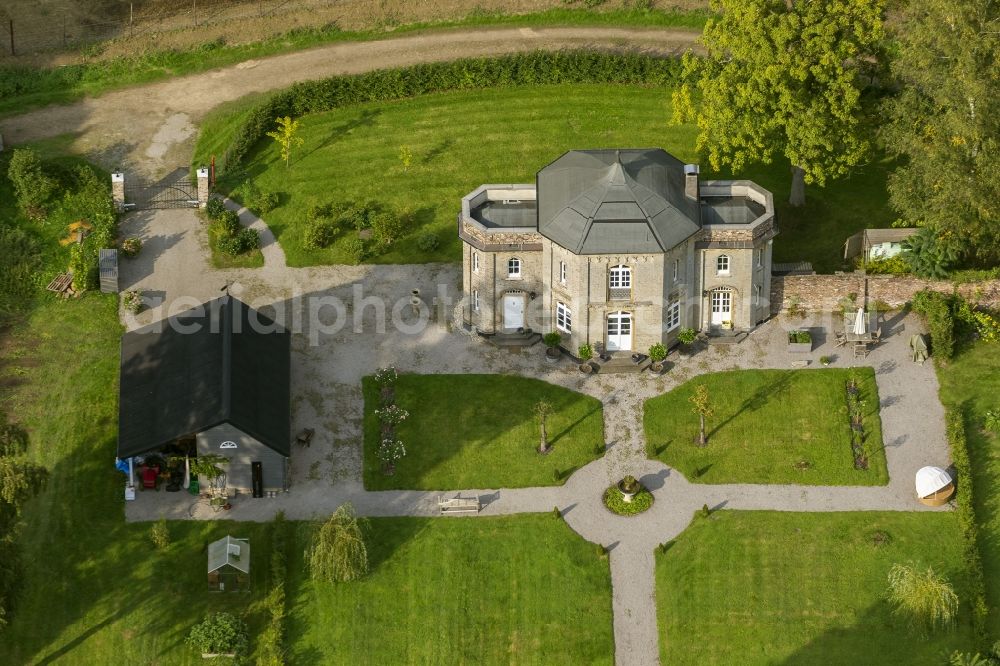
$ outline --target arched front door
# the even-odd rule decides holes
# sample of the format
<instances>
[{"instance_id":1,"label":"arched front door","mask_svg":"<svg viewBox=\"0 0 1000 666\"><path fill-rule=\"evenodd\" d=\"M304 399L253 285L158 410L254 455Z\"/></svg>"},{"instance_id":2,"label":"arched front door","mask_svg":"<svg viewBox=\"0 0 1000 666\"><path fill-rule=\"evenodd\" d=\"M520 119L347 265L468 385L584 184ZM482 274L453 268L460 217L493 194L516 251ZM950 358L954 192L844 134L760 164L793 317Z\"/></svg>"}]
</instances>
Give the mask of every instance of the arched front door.
<instances>
[{"instance_id":1,"label":"arched front door","mask_svg":"<svg viewBox=\"0 0 1000 666\"><path fill-rule=\"evenodd\" d=\"M730 290L720 289L711 292L711 325L719 325L732 320L732 293Z\"/></svg>"},{"instance_id":2,"label":"arched front door","mask_svg":"<svg viewBox=\"0 0 1000 666\"><path fill-rule=\"evenodd\" d=\"M628 312L614 312L608 314L607 321L607 332L606 349L609 351L626 350L631 350L632 346L632 315Z\"/></svg>"}]
</instances>

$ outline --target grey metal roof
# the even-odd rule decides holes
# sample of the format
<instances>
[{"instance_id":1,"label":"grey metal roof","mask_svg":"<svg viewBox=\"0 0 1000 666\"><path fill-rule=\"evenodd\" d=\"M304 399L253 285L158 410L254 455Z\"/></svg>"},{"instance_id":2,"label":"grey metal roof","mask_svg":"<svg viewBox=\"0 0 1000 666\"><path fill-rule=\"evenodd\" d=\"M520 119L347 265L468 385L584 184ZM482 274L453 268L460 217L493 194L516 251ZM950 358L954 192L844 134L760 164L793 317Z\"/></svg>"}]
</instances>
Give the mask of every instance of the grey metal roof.
<instances>
[{"instance_id":1,"label":"grey metal roof","mask_svg":"<svg viewBox=\"0 0 1000 666\"><path fill-rule=\"evenodd\" d=\"M249 574L250 568L250 544L248 539L239 539L227 536L217 541L210 543L208 547L207 572L211 573L225 566L231 566L240 571Z\"/></svg>"},{"instance_id":2,"label":"grey metal roof","mask_svg":"<svg viewBox=\"0 0 1000 666\"><path fill-rule=\"evenodd\" d=\"M660 149L571 150L540 171L536 177L538 204L538 231L549 239L577 254L595 254L621 252L654 253L670 250L700 229L700 203L685 196L684 163Z\"/></svg>"},{"instance_id":3,"label":"grey metal roof","mask_svg":"<svg viewBox=\"0 0 1000 666\"><path fill-rule=\"evenodd\" d=\"M118 457L124 458L155 450L182 436L194 434L227 422L283 455L290 455L290 333L237 299L225 296L174 317L125 334L121 343Z\"/></svg>"}]
</instances>

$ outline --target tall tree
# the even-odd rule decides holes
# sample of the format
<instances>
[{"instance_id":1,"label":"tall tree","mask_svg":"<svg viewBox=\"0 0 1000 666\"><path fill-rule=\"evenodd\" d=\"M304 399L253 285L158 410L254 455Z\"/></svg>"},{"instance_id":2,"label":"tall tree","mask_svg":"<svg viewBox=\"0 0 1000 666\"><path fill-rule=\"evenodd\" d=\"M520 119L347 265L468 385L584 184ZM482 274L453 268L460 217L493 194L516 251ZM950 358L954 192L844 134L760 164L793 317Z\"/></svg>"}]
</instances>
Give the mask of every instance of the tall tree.
<instances>
[{"instance_id":1,"label":"tall tree","mask_svg":"<svg viewBox=\"0 0 1000 666\"><path fill-rule=\"evenodd\" d=\"M883 136L889 150L908 159L889 180L890 202L904 224L929 227L941 244L958 243L966 248L965 257L986 263L1000 259L1000 144L1000 4L995 0L909 0L897 38L900 50L891 67L901 92L884 105L889 120Z\"/></svg>"},{"instance_id":2,"label":"tall tree","mask_svg":"<svg viewBox=\"0 0 1000 666\"><path fill-rule=\"evenodd\" d=\"M699 128L697 148L706 154L714 170L727 165L737 172L752 162L771 163L776 156L784 156L792 164L791 206L805 204L805 183L825 184L826 180L842 176L864 159L870 147L862 117L862 83L860 74L868 69L882 42L883 0L712 0L711 5L716 14L707 22L702 38L707 54L701 58L688 53L684 58L685 83L673 93L674 122L696 121Z\"/></svg>"},{"instance_id":3,"label":"tall tree","mask_svg":"<svg viewBox=\"0 0 1000 666\"><path fill-rule=\"evenodd\" d=\"M540 400L534 405L534 410L537 417L540 429L540 443L538 449L539 453L545 454L549 452L549 446L547 438L547 430L546 428L548 416L553 412L553 407L548 401Z\"/></svg>"}]
</instances>

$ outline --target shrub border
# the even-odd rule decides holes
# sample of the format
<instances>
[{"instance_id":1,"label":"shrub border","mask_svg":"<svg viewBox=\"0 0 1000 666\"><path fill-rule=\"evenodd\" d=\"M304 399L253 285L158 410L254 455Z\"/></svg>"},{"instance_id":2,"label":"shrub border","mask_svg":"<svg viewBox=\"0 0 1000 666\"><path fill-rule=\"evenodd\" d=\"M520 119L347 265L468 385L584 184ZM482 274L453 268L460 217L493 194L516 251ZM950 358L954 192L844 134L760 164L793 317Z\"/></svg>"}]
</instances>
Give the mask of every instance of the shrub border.
<instances>
[{"instance_id":1,"label":"shrub border","mask_svg":"<svg viewBox=\"0 0 1000 666\"><path fill-rule=\"evenodd\" d=\"M957 474L956 512L963 538L963 553L972 592L973 631L978 646L982 648L988 647L987 621L990 610L986 594L984 571L980 549L978 543L978 531L973 498L973 484L969 451L965 428L965 414L962 408L946 407L946 433L951 451L953 464Z\"/></svg>"},{"instance_id":2,"label":"shrub border","mask_svg":"<svg viewBox=\"0 0 1000 666\"><path fill-rule=\"evenodd\" d=\"M538 51L495 57L468 58L445 62L416 65L398 69L382 69L361 74L337 76L314 81L301 82L276 93L252 109L234 132L227 148L217 163L217 169L223 173L239 165L254 146L272 126L276 117L284 116L299 117L306 114L327 111L350 104L398 100L442 91L498 88L525 85L546 85L572 83L598 83L657 86L678 81L681 75L681 62L677 57L578 49L558 51Z\"/></svg>"}]
</instances>

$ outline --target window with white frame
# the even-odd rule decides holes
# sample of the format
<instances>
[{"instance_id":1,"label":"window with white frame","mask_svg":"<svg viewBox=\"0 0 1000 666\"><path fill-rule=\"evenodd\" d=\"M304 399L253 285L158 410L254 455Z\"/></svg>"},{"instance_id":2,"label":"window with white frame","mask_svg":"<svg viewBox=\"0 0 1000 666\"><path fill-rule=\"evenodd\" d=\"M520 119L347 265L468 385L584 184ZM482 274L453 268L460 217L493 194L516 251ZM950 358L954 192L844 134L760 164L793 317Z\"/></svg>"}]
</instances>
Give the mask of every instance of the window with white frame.
<instances>
[{"instance_id":1,"label":"window with white frame","mask_svg":"<svg viewBox=\"0 0 1000 666\"><path fill-rule=\"evenodd\" d=\"M631 298L631 267L624 265L619 265L609 268L609 299L614 300L627 300Z\"/></svg>"},{"instance_id":2,"label":"window with white frame","mask_svg":"<svg viewBox=\"0 0 1000 666\"><path fill-rule=\"evenodd\" d=\"M561 284L566 284L567 280L567 263L563 261L560 261L559 266L559 280Z\"/></svg>"},{"instance_id":3,"label":"window with white frame","mask_svg":"<svg viewBox=\"0 0 1000 666\"><path fill-rule=\"evenodd\" d=\"M556 315L556 327L560 330L569 333L572 331L572 316L571 311L563 302L557 302Z\"/></svg>"},{"instance_id":4,"label":"window with white frame","mask_svg":"<svg viewBox=\"0 0 1000 666\"><path fill-rule=\"evenodd\" d=\"M473 290L472 295L472 307L474 311L478 312L480 308L479 294L478 290Z\"/></svg>"},{"instance_id":5,"label":"window with white frame","mask_svg":"<svg viewBox=\"0 0 1000 666\"><path fill-rule=\"evenodd\" d=\"M522 275L521 272L521 259L513 257L508 260L507 269L507 277L510 279L520 279Z\"/></svg>"},{"instance_id":6,"label":"window with white frame","mask_svg":"<svg viewBox=\"0 0 1000 666\"><path fill-rule=\"evenodd\" d=\"M679 279L679 270L680 264L679 259L675 259L673 263L673 271L672 278L673 282L677 282Z\"/></svg>"},{"instance_id":7,"label":"window with white frame","mask_svg":"<svg viewBox=\"0 0 1000 666\"><path fill-rule=\"evenodd\" d=\"M757 248L755 251L755 264L758 268L762 266L762 256L763 252L762 248Z\"/></svg>"},{"instance_id":8,"label":"window with white frame","mask_svg":"<svg viewBox=\"0 0 1000 666\"><path fill-rule=\"evenodd\" d=\"M666 319L667 331L670 331L680 326L680 301L674 301L669 304L666 315Z\"/></svg>"},{"instance_id":9,"label":"window with white frame","mask_svg":"<svg viewBox=\"0 0 1000 666\"><path fill-rule=\"evenodd\" d=\"M727 255L720 255L716 261L716 271L718 275L727 276L730 274L730 257Z\"/></svg>"},{"instance_id":10,"label":"window with white frame","mask_svg":"<svg viewBox=\"0 0 1000 666\"><path fill-rule=\"evenodd\" d=\"M474 252L472 254L472 268L473 272L479 272L479 260L478 253Z\"/></svg>"}]
</instances>

